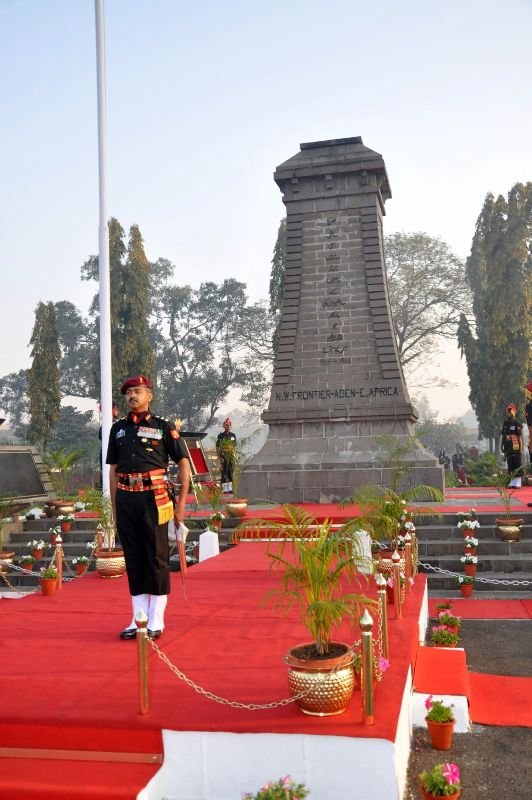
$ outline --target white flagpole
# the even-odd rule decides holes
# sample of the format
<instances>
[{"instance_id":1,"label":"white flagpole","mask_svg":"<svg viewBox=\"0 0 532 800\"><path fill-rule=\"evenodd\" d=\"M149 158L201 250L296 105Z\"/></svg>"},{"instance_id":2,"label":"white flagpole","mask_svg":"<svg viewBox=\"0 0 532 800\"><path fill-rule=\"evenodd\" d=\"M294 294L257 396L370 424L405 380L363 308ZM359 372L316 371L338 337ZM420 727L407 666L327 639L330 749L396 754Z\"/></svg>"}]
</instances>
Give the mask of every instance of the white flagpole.
<instances>
[{"instance_id":1,"label":"white flagpole","mask_svg":"<svg viewBox=\"0 0 532 800\"><path fill-rule=\"evenodd\" d=\"M99 298L100 320L100 362L102 425L102 455L103 467L102 482L104 494L109 494L109 474L105 462L107 447L112 420L112 380L111 357L110 283L109 244L106 177L107 173L106 160L106 93L105 70L104 13L104 0L95 0L97 75L98 131L99 175Z\"/></svg>"}]
</instances>

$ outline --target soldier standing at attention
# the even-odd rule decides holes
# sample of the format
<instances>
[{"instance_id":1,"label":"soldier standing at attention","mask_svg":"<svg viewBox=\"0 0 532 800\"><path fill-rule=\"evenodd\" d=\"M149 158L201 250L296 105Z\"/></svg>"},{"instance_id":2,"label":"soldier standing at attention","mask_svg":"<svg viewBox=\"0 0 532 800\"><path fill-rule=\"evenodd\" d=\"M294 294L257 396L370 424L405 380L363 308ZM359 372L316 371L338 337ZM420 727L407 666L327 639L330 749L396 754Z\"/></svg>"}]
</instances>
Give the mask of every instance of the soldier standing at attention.
<instances>
[{"instance_id":1,"label":"soldier standing at attention","mask_svg":"<svg viewBox=\"0 0 532 800\"><path fill-rule=\"evenodd\" d=\"M121 387L129 412L126 417L115 422L111 428L106 463L110 465L110 491L118 535L123 548L133 609L132 621L120 634L120 639L133 639L136 635L135 617L141 609L148 617L148 636L153 639L159 638L164 628L164 613L170 589L168 523L173 516L177 525L184 520L186 498L189 486L190 468L185 448L173 423L152 413L149 406L152 399L151 381L143 375L127 379ZM168 494L166 477L169 458L177 463L180 491L175 510Z\"/></svg>"},{"instance_id":2,"label":"soldier standing at attention","mask_svg":"<svg viewBox=\"0 0 532 800\"><path fill-rule=\"evenodd\" d=\"M528 429L528 441L529 461L532 462L532 382L528 382L526 386L525 393L526 398L527 402L525 410L526 420L527 425Z\"/></svg>"},{"instance_id":3,"label":"soldier standing at attention","mask_svg":"<svg viewBox=\"0 0 532 800\"><path fill-rule=\"evenodd\" d=\"M223 493L232 493L233 468L234 464L237 438L235 434L231 431L232 422L227 417L223 424L224 430L218 434L216 444L216 449L221 468L221 483Z\"/></svg>"},{"instance_id":4,"label":"soldier standing at attention","mask_svg":"<svg viewBox=\"0 0 532 800\"><path fill-rule=\"evenodd\" d=\"M522 462L523 441L522 436L522 424L516 420L516 406L512 403L506 407L506 418L501 431L501 450L504 454L507 462L507 468L510 475L520 469ZM521 476L513 475L508 486L517 488L521 487Z\"/></svg>"}]
</instances>

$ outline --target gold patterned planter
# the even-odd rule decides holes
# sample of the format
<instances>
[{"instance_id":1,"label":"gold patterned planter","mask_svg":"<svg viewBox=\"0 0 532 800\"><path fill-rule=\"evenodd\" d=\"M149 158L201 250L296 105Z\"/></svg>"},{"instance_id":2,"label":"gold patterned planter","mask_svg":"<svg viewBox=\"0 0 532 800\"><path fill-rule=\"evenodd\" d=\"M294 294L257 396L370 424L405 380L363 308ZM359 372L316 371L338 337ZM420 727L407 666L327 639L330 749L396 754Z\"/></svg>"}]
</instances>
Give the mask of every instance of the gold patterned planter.
<instances>
[{"instance_id":1,"label":"gold patterned planter","mask_svg":"<svg viewBox=\"0 0 532 800\"><path fill-rule=\"evenodd\" d=\"M324 659L305 659L298 657L298 652L310 645L300 645L291 649L285 657L285 662L289 665L288 680L290 695L294 697L304 692L304 696L295 701L302 712L309 715L322 716L339 715L345 711L352 697L355 681L353 666L353 656L349 649L348 645L332 642L331 645L339 646L345 650L343 654L337 657Z\"/></svg>"},{"instance_id":2,"label":"gold patterned planter","mask_svg":"<svg viewBox=\"0 0 532 800\"><path fill-rule=\"evenodd\" d=\"M124 555L122 550L110 550L108 551L103 549L95 552L96 564L96 569L102 578L114 578L119 577L124 573L126 568Z\"/></svg>"},{"instance_id":3,"label":"gold patterned planter","mask_svg":"<svg viewBox=\"0 0 532 800\"><path fill-rule=\"evenodd\" d=\"M506 542L515 542L520 540L521 534L521 527L524 521L522 518L497 518L496 523L500 539Z\"/></svg>"}]
</instances>

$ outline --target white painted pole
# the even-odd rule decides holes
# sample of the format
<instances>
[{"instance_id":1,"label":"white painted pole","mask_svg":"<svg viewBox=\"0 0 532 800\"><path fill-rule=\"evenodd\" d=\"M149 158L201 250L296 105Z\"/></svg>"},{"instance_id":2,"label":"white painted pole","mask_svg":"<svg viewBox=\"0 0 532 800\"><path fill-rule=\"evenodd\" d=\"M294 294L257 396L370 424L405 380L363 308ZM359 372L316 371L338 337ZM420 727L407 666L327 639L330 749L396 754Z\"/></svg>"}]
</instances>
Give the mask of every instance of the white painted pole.
<instances>
[{"instance_id":1,"label":"white painted pole","mask_svg":"<svg viewBox=\"0 0 532 800\"><path fill-rule=\"evenodd\" d=\"M107 173L106 158L106 93L105 70L104 13L104 0L95 0L97 75L99 186L99 298L100 320L100 366L101 388L102 426L103 494L109 494L109 476L105 461L110 429L112 422L112 380L111 357L110 283L109 244L106 177Z\"/></svg>"}]
</instances>

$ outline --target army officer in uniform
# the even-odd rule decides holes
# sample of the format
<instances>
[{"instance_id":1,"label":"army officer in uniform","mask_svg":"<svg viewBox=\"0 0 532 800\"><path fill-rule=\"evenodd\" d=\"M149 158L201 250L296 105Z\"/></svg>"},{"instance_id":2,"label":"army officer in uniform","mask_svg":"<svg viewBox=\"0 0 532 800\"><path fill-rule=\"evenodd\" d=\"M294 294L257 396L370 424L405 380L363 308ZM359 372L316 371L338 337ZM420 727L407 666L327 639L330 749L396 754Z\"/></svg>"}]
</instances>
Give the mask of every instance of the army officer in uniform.
<instances>
[{"instance_id":1,"label":"army officer in uniform","mask_svg":"<svg viewBox=\"0 0 532 800\"><path fill-rule=\"evenodd\" d=\"M142 375L127 379L121 387L129 412L127 416L115 422L111 428L106 462L110 465L110 490L117 530L124 553L130 593L132 597L133 614L131 622L120 634L120 639L131 639L136 637L135 617L141 609L148 617L148 636L154 639L159 638L164 628L164 613L170 588L168 522L173 516L177 525L184 520L186 498L189 486L190 468L185 448L173 422L151 413L152 387L150 380ZM174 508L167 490L166 476L169 458L177 463L180 488L179 497Z\"/></svg>"}]
</instances>

